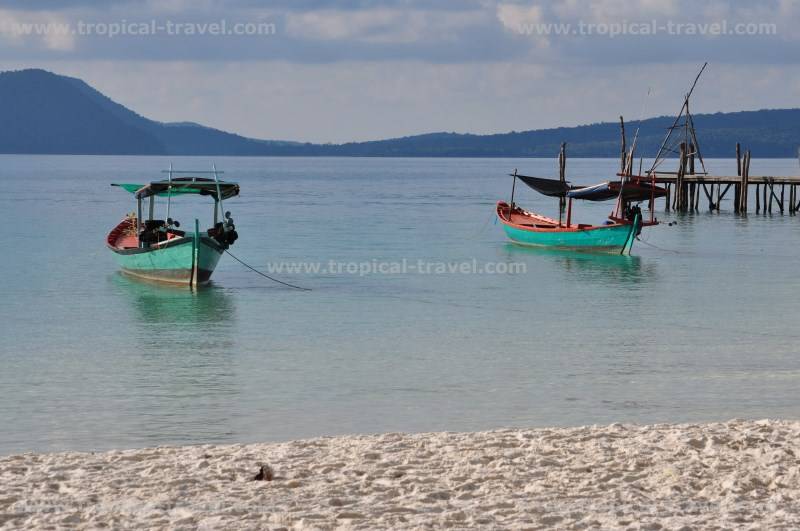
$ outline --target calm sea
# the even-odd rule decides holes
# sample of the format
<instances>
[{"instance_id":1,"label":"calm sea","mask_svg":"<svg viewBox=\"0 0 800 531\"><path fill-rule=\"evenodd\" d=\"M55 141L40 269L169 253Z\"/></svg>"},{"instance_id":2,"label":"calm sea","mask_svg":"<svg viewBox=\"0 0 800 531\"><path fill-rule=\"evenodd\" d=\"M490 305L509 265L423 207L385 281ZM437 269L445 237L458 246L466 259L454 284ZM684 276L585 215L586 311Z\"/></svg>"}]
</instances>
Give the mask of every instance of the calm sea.
<instances>
[{"instance_id":1,"label":"calm sea","mask_svg":"<svg viewBox=\"0 0 800 531\"><path fill-rule=\"evenodd\" d=\"M87 450L185 443L271 441L332 434L396 431L475 430L509 426L542 426L800 416L800 331L797 326L800 218L779 215L736 217L728 200L720 213L671 214L658 203L657 216L666 223L645 232L632 257L598 256L531 250L510 245L493 218L494 201L508 198L514 167L527 174L553 175L555 160L439 159L64 157L2 156L0 208L3 217L0 318L0 453L74 449ZM320 271L273 273L276 277L313 289L302 293L270 282L224 256L209 287L196 293L139 283L120 275L104 236L134 205L132 196L108 183L154 181L171 162L178 168L207 170L213 161L242 186L242 197L227 202L241 235L232 252L257 268L319 264ZM570 160L567 174L575 182L601 181L615 172L617 160ZM196 215L206 222L212 213L208 199L180 198L171 213L188 226ZM797 174L797 160L755 160L750 174ZM518 187L518 203L554 215L554 202ZM574 219L598 223L610 209L610 204L579 204ZM442 273L441 264L504 270L523 267L513 274ZM429 273L396 269L402 262L431 264ZM708 161L714 173L733 173L732 161ZM357 274L353 267L386 270Z\"/></svg>"}]
</instances>

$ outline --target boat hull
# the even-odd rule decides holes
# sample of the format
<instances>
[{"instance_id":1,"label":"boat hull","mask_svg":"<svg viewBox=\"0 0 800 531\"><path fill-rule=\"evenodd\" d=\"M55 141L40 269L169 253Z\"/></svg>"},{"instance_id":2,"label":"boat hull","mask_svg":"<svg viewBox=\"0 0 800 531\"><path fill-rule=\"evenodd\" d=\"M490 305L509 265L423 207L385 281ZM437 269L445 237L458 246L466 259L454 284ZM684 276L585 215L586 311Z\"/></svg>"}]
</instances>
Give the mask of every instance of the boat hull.
<instances>
[{"instance_id":1,"label":"boat hull","mask_svg":"<svg viewBox=\"0 0 800 531\"><path fill-rule=\"evenodd\" d=\"M181 238L176 238L160 246L147 249L112 249L123 273L141 279L152 281L183 285L189 285L193 283L202 284L207 283L210 279L224 250L211 238L201 235L198 239L198 244L194 246L194 235L188 235Z\"/></svg>"},{"instance_id":2,"label":"boat hull","mask_svg":"<svg viewBox=\"0 0 800 531\"><path fill-rule=\"evenodd\" d=\"M629 254L636 236L641 228L641 220L638 216L635 221L630 223L615 223L604 226L593 226L573 225L569 227L555 225L550 227L545 221L554 221L522 211L519 215L515 211L513 223L508 220L508 205L501 202L498 206L498 216L509 239L515 244L556 249L603 253L622 254ZM530 225L519 221L526 216L530 216L531 221Z\"/></svg>"},{"instance_id":3,"label":"boat hull","mask_svg":"<svg viewBox=\"0 0 800 531\"><path fill-rule=\"evenodd\" d=\"M629 253L633 240L631 226L620 226L591 230L580 230L572 232L555 232L549 233L527 231L510 226L504 225L505 232L511 241L517 244L524 245L593 252L602 252L622 254Z\"/></svg>"}]
</instances>

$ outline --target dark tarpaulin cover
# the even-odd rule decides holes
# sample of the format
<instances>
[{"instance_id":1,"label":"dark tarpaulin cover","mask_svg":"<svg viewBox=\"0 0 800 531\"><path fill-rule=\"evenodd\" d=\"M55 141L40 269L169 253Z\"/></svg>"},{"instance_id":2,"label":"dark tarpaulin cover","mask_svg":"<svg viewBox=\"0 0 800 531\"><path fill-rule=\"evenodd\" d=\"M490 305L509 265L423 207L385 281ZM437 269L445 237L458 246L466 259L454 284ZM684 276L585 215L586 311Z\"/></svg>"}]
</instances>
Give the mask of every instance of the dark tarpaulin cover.
<instances>
[{"instance_id":1,"label":"dark tarpaulin cover","mask_svg":"<svg viewBox=\"0 0 800 531\"><path fill-rule=\"evenodd\" d=\"M541 194L552 197L565 197L568 191L571 189L568 182L563 182L559 180L527 176L517 174L516 176L528 186Z\"/></svg>"},{"instance_id":2,"label":"dark tarpaulin cover","mask_svg":"<svg viewBox=\"0 0 800 531\"><path fill-rule=\"evenodd\" d=\"M618 198L621 188L624 201L640 202L648 200L652 197L658 198L666 196L666 189L659 187L654 187L650 183L636 182L628 182L622 185L621 181L611 181L590 186L572 189L566 194L570 198L593 201L602 201Z\"/></svg>"}]
</instances>

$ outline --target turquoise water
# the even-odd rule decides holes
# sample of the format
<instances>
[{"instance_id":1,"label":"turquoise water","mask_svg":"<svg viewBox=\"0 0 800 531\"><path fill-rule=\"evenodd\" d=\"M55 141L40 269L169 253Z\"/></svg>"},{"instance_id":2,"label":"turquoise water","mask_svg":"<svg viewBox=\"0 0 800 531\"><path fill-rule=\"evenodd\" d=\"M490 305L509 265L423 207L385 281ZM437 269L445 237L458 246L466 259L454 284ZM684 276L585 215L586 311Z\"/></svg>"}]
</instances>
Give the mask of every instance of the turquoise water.
<instances>
[{"instance_id":1,"label":"turquoise water","mask_svg":"<svg viewBox=\"0 0 800 531\"><path fill-rule=\"evenodd\" d=\"M402 260L525 267L515 274L421 274L412 271L362 275L327 271L274 275L312 289L302 293L267 281L224 256L209 287L197 293L139 283L120 276L104 236L134 205L130 195L108 184L153 179L171 162L178 168L207 169L213 160L201 158L3 156L0 211L7 222L2 234L0 325L0 454L33 450L98 449L184 443L269 441L330 434L395 431L472 430L509 426L539 426L800 416L800 333L797 329L800 218L778 215L737 217L727 200L722 213L668 214L659 201L657 216L668 223L647 231L629 258L540 251L510 246L492 216L495 201L510 195L509 170L548 176L557 167L554 160L444 159L284 159L217 158L213 161L242 185L242 196L227 203L241 236L232 252L259 268L278 263L394 263ZM575 182L592 182L613 173L617 160L568 160L568 173ZM189 226L196 211L208 220L212 208L203 198L181 199L171 213ZM797 174L797 160L754 161L751 174ZM518 203L557 216L553 201L518 187ZM600 222L611 205L579 204L574 213L577 222ZM708 161L715 173L733 172L731 161Z\"/></svg>"}]
</instances>

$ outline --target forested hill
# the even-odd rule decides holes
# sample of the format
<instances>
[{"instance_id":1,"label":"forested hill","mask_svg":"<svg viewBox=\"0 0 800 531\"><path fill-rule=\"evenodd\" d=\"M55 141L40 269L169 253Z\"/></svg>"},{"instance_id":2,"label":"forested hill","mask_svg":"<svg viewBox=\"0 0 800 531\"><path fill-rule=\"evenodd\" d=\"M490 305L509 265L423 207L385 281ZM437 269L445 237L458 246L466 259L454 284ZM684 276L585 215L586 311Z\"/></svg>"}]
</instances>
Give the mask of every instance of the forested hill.
<instances>
[{"instance_id":1,"label":"forested hill","mask_svg":"<svg viewBox=\"0 0 800 531\"><path fill-rule=\"evenodd\" d=\"M277 156L470 157L554 157L562 141L568 143L569 157L617 157L619 152L619 126L617 122L486 135L464 134L442 132L376 141L339 144L314 144L288 141L258 140L192 123L165 123L146 118L111 100L82 81L41 70L0 72L0 118L4 126L0 131L0 153L59 154L206 155ZM800 109L778 109L693 115L704 157L731 157L736 141L750 149L755 157L795 157L800 143ZM654 155L674 117L656 117L641 122L638 153ZM636 124L628 124L631 137Z\"/></svg>"}]
</instances>

